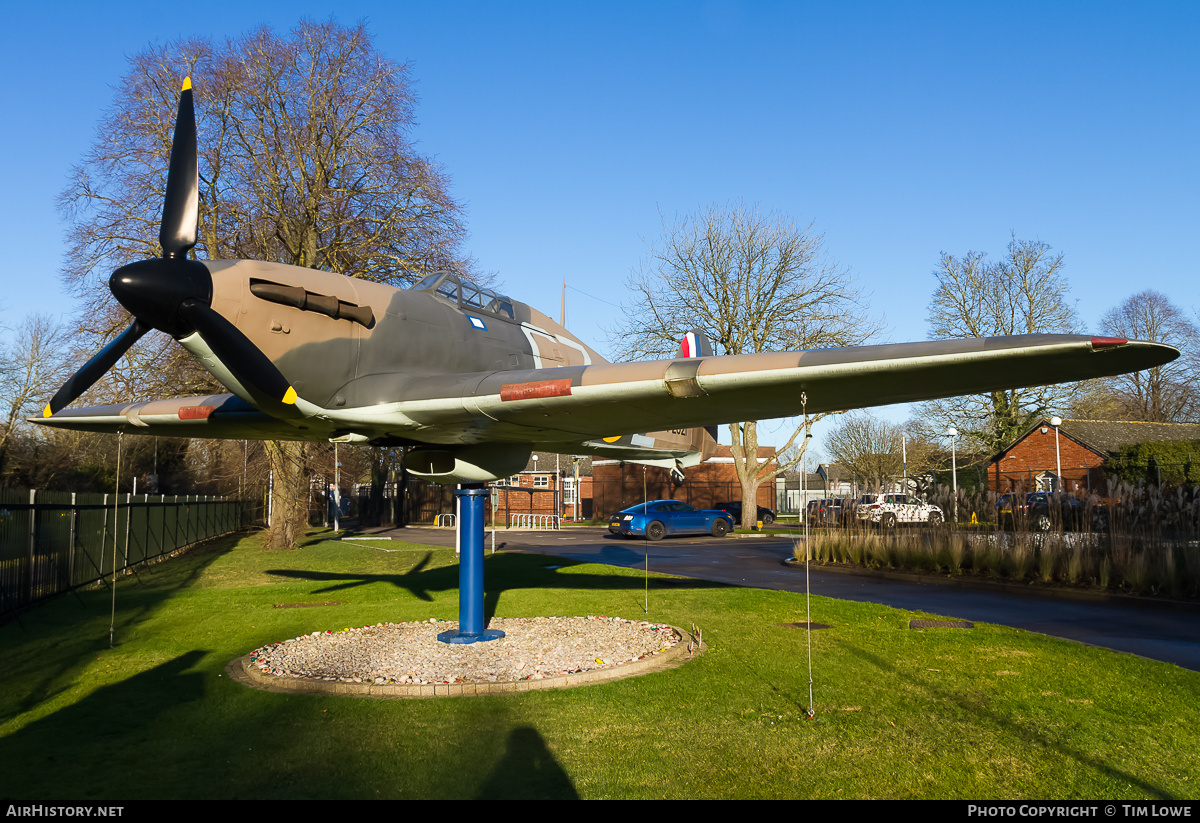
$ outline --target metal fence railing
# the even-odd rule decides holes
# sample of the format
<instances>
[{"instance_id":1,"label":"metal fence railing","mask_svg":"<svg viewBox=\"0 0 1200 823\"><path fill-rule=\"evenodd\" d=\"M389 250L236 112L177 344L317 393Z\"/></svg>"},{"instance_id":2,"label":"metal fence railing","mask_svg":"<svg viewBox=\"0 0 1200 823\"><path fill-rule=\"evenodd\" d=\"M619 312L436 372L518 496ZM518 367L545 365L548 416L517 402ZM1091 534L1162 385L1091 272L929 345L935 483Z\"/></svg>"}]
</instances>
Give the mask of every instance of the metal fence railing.
<instances>
[{"instance_id":1,"label":"metal fence railing","mask_svg":"<svg viewBox=\"0 0 1200 823\"><path fill-rule=\"evenodd\" d=\"M540 529L557 530L561 529L561 518L555 515L511 513L509 517L508 529Z\"/></svg>"},{"instance_id":2,"label":"metal fence railing","mask_svg":"<svg viewBox=\"0 0 1200 823\"><path fill-rule=\"evenodd\" d=\"M244 528L251 509L238 500L198 495L135 495L0 489L0 615L112 575L115 560L117 570L125 569L187 546Z\"/></svg>"}]
</instances>

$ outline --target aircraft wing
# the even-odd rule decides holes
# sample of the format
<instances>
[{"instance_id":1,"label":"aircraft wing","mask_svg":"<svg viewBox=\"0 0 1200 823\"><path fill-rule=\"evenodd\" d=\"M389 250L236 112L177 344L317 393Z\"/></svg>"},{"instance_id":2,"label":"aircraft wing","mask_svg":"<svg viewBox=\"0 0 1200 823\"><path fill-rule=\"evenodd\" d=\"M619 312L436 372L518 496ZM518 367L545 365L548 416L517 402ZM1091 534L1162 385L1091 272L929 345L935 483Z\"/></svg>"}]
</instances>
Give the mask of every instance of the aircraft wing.
<instances>
[{"instance_id":1,"label":"aircraft wing","mask_svg":"<svg viewBox=\"0 0 1200 823\"><path fill-rule=\"evenodd\" d=\"M57 428L116 433L130 431L166 436L237 439L298 439L296 426L275 418L230 394L221 394L61 410L50 417L31 418L31 422Z\"/></svg>"},{"instance_id":2,"label":"aircraft wing","mask_svg":"<svg viewBox=\"0 0 1200 823\"><path fill-rule=\"evenodd\" d=\"M447 377L458 391L438 392L438 379L426 378L418 386L426 395L387 405L418 429L455 428L463 443L485 439L532 442L559 442L657 430L667 430L799 415L804 392L810 414L1073 381L1141 370L1175 360L1178 350L1162 344L1078 335L1031 335L908 343L807 351L721 356L530 370Z\"/></svg>"},{"instance_id":3,"label":"aircraft wing","mask_svg":"<svg viewBox=\"0 0 1200 823\"><path fill-rule=\"evenodd\" d=\"M561 449L567 444L592 444L590 452L634 455L643 449L627 435L799 415L803 392L810 414L1094 378L1150 368L1176 359L1178 350L1161 344L1077 335L1034 335L894 344L847 348L444 375L395 375L397 401L359 408L323 409L301 401L307 415L300 420L276 418L229 394L60 411L36 422L51 426L110 432L152 428L156 434L195 437L318 440L339 436L358 443L376 439L449 445L496 442L525 443Z\"/></svg>"}]
</instances>

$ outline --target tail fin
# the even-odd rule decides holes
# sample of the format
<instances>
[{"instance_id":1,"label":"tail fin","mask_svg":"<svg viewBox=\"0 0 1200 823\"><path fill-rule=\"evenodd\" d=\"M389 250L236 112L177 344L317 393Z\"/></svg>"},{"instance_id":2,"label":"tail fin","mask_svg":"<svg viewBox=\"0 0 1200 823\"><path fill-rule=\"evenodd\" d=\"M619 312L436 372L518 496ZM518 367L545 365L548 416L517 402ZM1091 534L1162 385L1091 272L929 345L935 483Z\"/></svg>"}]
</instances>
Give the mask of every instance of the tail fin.
<instances>
[{"instance_id":1,"label":"tail fin","mask_svg":"<svg viewBox=\"0 0 1200 823\"><path fill-rule=\"evenodd\" d=\"M688 332L682 336L679 357L682 358L705 357L714 355L710 340L702 329L697 328Z\"/></svg>"},{"instance_id":2,"label":"tail fin","mask_svg":"<svg viewBox=\"0 0 1200 823\"><path fill-rule=\"evenodd\" d=\"M707 335L702 329L696 328L684 334L681 340L679 357L684 359L689 358L713 356L713 351L711 343ZM706 429L713 440L717 440L718 429L715 425Z\"/></svg>"}]
</instances>

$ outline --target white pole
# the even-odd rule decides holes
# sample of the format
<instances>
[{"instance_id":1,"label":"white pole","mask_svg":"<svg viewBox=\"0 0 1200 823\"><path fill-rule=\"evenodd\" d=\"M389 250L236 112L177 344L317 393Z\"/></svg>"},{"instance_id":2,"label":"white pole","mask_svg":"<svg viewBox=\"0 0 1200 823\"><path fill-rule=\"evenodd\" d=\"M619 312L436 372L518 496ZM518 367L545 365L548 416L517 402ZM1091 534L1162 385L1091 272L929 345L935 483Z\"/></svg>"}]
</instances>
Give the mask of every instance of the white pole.
<instances>
[{"instance_id":1,"label":"white pole","mask_svg":"<svg viewBox=\"0 0 1200 823\"><path fill-rule=\"evenodd\" d=\"M340 516L340 481L338 457L338 445L335 441L334 448L335 468L333 490L334 514L334 532L340 531L340 524L339 520Z\"/></svg>"},{"instance_id":2,"label":"white pole","mask_svg":"<svg viewBox=\"0 0 1200 823\"><path fill-rule=\"evenodd\" d=\"M957 482L956 475L956 437L958 433L954 427L949 427L947 434L950 436L952 444L952 471L953 509L954 523L957 524L958 520Z\"/></svg>"},{"instance_id":3,"label":"white pole","mask_svg":"<svg viewBox=\"0 0 1200 823\"><path fill-rule=\"evenodd\" d=\"M110 618L110 648L114 648L115 616L115 599L117 584L117 529L119 502L119 481L121 450L123 432L118 432L117 464L116 473L116 484L114 492L113 545L113 557L112 602ZM36 513L31 511L31 519Z\"/></svg>"},{"instance_id":4,"label":"white pole","mask_svg":"<svg viewBox=\"0 0 1200 823\"><path fill-rule=\"evenodd\" d=\"M1059 428L1062 423L1062 418L1055 416L1050 421L1055 430L1056 460L1056 465L1055 492L1060 492L1062 484L1061 469L1061 464L1059 446Z\"/></svg>"},{"instance_id":5,"label":"white pole","mask_svg":"<svg viewBox=\"0 0 1200 823\"><path fill-rule=\"evenodd\" d=\"M808 718L815 717L815 709L813 697L813 687L811 641L812 622L811 617L810 586L809 568L810 562L809 532L807 512L807 495L804 491L805 525L804 529L805 557L806 609L806 642L808 661L808 681L809 697ZM806 392L801 392L801 400L806 432L804 448L806 453L809 441L812 436L806 410ZM806 490L806 469L803 455L800 463L802 488Z\"/></svg>"}]
</instances>

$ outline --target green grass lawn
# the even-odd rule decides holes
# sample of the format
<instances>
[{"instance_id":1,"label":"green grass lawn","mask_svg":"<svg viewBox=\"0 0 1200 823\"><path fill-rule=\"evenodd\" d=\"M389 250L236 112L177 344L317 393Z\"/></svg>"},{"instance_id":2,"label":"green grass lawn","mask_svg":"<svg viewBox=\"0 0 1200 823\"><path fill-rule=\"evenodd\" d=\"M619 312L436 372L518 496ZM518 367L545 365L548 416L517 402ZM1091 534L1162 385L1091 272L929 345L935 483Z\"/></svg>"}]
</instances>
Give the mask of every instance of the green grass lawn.
<instances>
[{"instance_id":1,"label":"green grass lawn","mask_svg":"<svg viewBox=\"0 0 1200 823\"><path fill-rule=\"evenodd\" d=\"M0 629L0 795L39 801L155 798L786 797L843 798L1200 798L1200 673L997 626L916 631L907 622L924 614L813 597L813 620L831 626L813 633L816 719L806 719L808 684L804 632L781 625L805 620L803 595L652 578L649 619L701 628L709 651L678 669L602 685L502 696L399 700L302 696L260 692L232 682L224 670L229 661L265 643L309 632L386 621L458 618L454 550L391 542L313 542L294 552L265 552L258 537L222 541L121 580L117 594L116 648L109 649L109 590L59 598ZM502 552L486 557L487 609L499 616L607 614L642 617L644 577L636 571ZM274 608L275 604L339 602L310 608Z\"/></svg>"}]
</instances>

